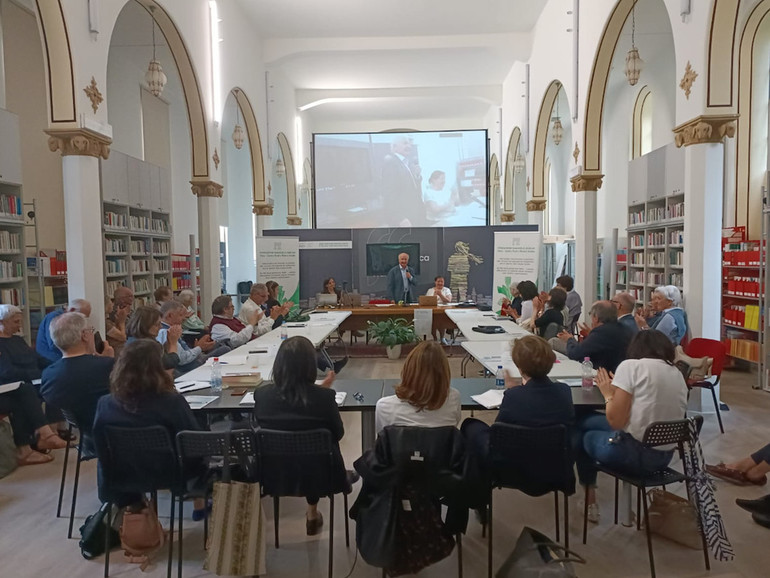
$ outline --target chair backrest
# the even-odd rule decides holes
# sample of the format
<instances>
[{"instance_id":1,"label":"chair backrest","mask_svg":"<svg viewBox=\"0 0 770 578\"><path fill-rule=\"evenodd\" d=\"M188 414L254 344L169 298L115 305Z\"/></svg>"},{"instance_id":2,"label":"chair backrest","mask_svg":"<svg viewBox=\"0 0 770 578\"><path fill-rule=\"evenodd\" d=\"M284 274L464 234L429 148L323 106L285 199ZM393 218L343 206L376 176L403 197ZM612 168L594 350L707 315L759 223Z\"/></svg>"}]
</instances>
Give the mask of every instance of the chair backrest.
<instances>
[{"instance_id":1,"label":"chair backrest","mask_svg":"<svg viewBox=\"0 0 770 578\"><path fill-rule=\"evenodd\" d=\"M325 429L317 429L301 431L282 431L259 428L256 432L259 477L264 493L274 496L327 496L343 490L338 479L344 479L344 466L342 472L337 472L338 465L335 459L335 453L339 453L339 449L333 440L330 432Z\"/></svg>"},{"instance_id":2,"label":"chair backrest","mask_svg":"<svg viewBox=\"0 0 770 578\"><path fill-rule=\"evenodd\" d=\"M148 492L161 489L179 489L181 477L176 454L168 430L160 425L135 428L103 425L94 429L94 436L97 443L97 451L103 474L103 486L107 492Z\"/></svg>"},{"instance_id":3,"label":"chair backrest","mask_svg":"<svg viewBox=\"0 0 770 578\"><path fill-rule=\"evenodd\" d=\"M249 430L217 431L198 431L186 430L176 433L176 446L180 464L183 472L196 473L202 462L210 468L221 469L223 481L231 481L231 466L239 466L248 480L256 479L256 437L253 431ZM228 459L224 459L224 455L228 455Z\"/></svg>"},{"instance_id":4,"label":"chair backrest","mask_svg":"<svg viewBox=\"0 0 770 578\"><path fill-rule=\"evenodd\" d=\"M713 359L711 374L719 378L723 369L727 352L725 345L721 341L705 338L692 338L683 348L686 354L693 358L710 357Z\"/></svg>"},{"instance_id":5,"label":"chair backrest","mask_svg":"<svg viewBox=\"0 0 770 578\"><path fill-rule=\"evenodd\" d=\"M669 445L676 445L681 449L684 443L691 441L688 419L679 420L660 422L654 422L648 426L643 437L642 443L647 447L652 448Z\"/></svg>"},{"instance_id":6,"label":"chair backrest","mask_svg":"<svg viewBox=\"0 0 770 578\"><path fill-rule=\"evenodd\" d=\"M514 488L532 496L538 496L553 491L562 491L570 496L575 490L574 459L572 455L568 427L562 424L543 427L529 427L495 422L491 427L489 446L489 457L493 486Z\"/></svg>"},{"instance_id":7,"label":"chair backrest","mask_svg":"<svg viewBox=\"0 0 770 578\"><path fill-rule=\"evenodd\" d=\"M542 335L543 338L547 340L557 336L562 329L564 327L560 324L552 322L546 326L545 330Z\"/></svg>"}]
</instances>

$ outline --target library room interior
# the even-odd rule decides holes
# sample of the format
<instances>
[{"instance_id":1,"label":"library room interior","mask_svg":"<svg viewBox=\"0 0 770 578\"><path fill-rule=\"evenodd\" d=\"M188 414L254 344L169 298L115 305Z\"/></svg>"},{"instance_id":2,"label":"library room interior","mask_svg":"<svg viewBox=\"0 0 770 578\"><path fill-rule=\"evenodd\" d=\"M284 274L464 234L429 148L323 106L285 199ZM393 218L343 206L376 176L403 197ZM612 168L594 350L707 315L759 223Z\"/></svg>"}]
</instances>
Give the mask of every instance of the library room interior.
<instances>
[{"instance_id":1,"label":"library room interior","mask_svg":"<svg viewBox=\"0 0 770 578\"><path fill-rule=\"evenodd\" d=\"M770 332L767 243L770 226L770 0L434 0L369 3L335 0L0 0L0 480L1 574L21 578L47 575L344 577L407 576L760 578L770 563Z\"/></svg>"}]
</instances>

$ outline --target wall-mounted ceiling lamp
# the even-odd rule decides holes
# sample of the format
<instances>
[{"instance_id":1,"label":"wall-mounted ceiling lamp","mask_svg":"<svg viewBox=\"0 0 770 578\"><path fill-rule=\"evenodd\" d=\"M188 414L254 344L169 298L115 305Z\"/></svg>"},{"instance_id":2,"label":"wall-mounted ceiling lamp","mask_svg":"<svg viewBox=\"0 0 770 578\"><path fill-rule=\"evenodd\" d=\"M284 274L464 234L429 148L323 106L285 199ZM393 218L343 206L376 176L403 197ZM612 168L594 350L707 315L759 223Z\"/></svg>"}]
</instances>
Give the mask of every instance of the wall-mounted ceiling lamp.
<instances>
[{"instance_id":1,"label":"wall-mounted ceiling lamp","mask_svg":"<svg viewBox=\"0 0 770 578\"><path fill-rule=\"evenodd\" d=\"M286 172L286 168L283 160L282 159L278 159L275 164L275 171L277 176L281 177L285 176Z\"/></svg>"},{"instance_id":2,"label":"wall-mounted ceiling lamp","mask_svg":"<svg viewBox=\"0 0 770 578\"><path fill-rule=\"evenodd\" d=\"M644 61L640 58L638 50L635 45L635 5L632 9L632 45L626 56L625 67L625 75L630 85L634 87L637 83L644 66Z\"/></svg>"},{"instance_id":3,"label":"wall-mounted ceiling lamp","mask_svg":"<svg viewBox=\"0 0 770 578\"><path fill-rule=\"evenodd\" d=\"M160 96L167 81L167 78L159 62L156 58L155 22L154 14L155 10L155 6L150 6L150 10L152 18L152 35L153 51L152 58L145 76L145 81L151 93L155 96Z\"/></svg>"},{"instance_id":4,"label":"wall-mounted ceiling lamp","mask_svg":"<svg viewBox=\"0 0 770 578\"><path fill-rule=\"evenodd\" d=\"M239 115L239 106L236 101L236 123L233 130L232 137L234 144L235 148L239 150L243 147L245 131L240 124Z\"/></svg>"},{"instance_id":5,"label":"wall-mounted ceiling lamp","mask_svg":"<svg viewBox=\"0 0 770 578\"><path fill-rule=\"evenodd\" d=\"M521 153L517 153L514 160L513 165L515 175L516 174L521 174L525 167L525 159Z\"/></svg>"},{"instance_id":6,"label":"wall-mounted ceiling lamp","mask_svg":"<svg viewBox=\"0 0 770 578\"><path fill-rule=\"evenodd\" d=\"M553 122L551 134L554 143L557 147L561 143L563 136L563 127L560 119L559 108L559 99L561 88L560 84L557 91L556 100L556 115L552 118Z\"/></svg>"}]
</instances>

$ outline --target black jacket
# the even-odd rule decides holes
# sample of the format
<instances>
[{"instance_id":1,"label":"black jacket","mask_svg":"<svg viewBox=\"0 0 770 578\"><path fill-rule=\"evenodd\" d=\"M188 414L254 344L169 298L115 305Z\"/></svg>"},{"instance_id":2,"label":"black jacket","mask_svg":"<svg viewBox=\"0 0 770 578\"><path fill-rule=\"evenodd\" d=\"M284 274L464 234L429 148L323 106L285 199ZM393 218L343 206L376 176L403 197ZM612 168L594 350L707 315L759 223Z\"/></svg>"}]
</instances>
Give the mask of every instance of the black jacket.
<instances>
[{"instance_id":1,"label":"black jacket","mask_svg":"<svg viewBox=\"0 0 770 578\"><path fill-rule=\"evenodd\" d=\"M584 341L578 342L571 338L567 343L567 355L571 360L583 361L584 357L589 357L595 368L603 367L610 372L614 372L621 361L625 360L627 350L631 336L626 328L618 322L609 322L592 329Z\"/></svg>"}]
</instances>

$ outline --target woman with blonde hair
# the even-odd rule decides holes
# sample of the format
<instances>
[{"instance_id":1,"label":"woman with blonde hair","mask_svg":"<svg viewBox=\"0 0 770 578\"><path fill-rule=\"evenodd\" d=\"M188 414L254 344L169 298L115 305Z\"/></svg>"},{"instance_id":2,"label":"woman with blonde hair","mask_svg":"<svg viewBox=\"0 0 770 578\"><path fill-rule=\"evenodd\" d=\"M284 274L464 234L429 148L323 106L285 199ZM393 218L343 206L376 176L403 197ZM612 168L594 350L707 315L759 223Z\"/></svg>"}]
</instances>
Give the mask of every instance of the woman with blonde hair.
<instances>
[{"instance_id":1,"label":"woman with blonde hair","mask_svg":"<svg viewBox=\"0 0 770 578\"><path fill-rule=\"evenodd\" d=\"M422 341L408 355L401 373L401 382L396 386L395 395L384 397L377 402L375 416L376 430L380 431L388 425L434 427L457 426L461 418L460 395L458 391L450 387L451 374L448 361L441 345L434 341Z\"/></svg>"}]
</instances>

